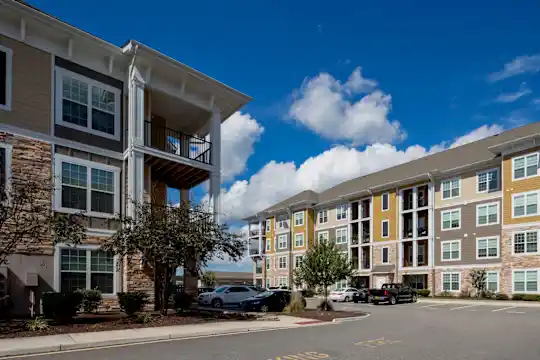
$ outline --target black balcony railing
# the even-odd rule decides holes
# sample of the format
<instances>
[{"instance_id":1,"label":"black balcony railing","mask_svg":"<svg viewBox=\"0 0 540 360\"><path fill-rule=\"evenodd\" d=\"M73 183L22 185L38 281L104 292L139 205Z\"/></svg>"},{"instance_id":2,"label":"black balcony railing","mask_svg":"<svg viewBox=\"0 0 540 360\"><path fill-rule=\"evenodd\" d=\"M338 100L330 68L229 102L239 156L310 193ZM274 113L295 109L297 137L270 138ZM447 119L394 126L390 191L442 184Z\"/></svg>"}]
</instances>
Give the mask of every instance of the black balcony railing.
<instances>
[{"instance_id":1,"label":"black balcony railing","mask_svg":"<svg viewBox=\"0 0 540 360\"><path fill-rule=\"evenodd\" d=\"M205 139L185 134L179 131L174 130L154 124L146 120L144 129L145 139L145 146L151 147L163 151L207 164L211 164L211 150L212 146L211 142L205 140Z\"/></svg>"}]
</instances>

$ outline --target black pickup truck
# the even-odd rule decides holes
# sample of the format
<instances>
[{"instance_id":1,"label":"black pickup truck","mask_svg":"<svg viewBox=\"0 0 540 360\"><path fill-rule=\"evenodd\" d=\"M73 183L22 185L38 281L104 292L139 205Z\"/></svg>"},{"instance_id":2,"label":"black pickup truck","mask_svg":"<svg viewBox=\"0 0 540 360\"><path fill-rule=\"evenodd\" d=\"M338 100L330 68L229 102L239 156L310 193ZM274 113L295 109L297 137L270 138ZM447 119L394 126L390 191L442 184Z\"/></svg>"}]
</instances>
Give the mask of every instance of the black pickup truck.
<instances>
[{"instance_id":1,"label":"black pickup truck","mask_svg":"<svg viewBox=\"0 0 540 360\"><path fill-rule=\"evenodd\" d=\"M418 297L416 289L412 288L409 286L398 283L392 283L388 284L383 284L381 289L369 289L368 295L372 303L376 305L382 302L387 302L392 305L394 305L399 302L416 302Z\"/></svg>"}]
</instances>

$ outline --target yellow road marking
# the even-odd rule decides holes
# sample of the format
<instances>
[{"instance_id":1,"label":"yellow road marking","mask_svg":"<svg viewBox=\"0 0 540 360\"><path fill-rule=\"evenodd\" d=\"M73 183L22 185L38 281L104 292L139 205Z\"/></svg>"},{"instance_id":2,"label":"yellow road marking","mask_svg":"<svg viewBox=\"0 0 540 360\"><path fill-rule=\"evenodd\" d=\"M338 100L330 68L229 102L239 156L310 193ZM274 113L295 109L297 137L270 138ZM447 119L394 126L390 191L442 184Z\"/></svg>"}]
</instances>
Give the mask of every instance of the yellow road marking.
<instances>
[{"instance_id":1,"label":"yellow road marking","mask_svg":"<svg viewBox=\"0 0 540 360\"><path fill-rule=\"evenodd\" d=\"M366 347L374 348L387 345L391 345L396 343L400 343L402 341L395 340L391 340L385 339L384 337L382 338L358 342L353 345L367 346Z\"/></svg>"}]
</instances>

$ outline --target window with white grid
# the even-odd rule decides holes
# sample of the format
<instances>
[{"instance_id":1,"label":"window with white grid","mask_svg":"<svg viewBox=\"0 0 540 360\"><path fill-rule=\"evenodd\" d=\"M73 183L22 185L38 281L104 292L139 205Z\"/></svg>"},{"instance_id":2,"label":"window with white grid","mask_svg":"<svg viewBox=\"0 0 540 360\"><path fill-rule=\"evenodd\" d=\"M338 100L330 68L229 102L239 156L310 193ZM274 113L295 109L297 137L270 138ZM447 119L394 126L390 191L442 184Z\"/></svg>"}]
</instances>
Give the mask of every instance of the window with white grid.
<instances>
[{"instance_id":1,"label":"window with white grid","mask_svg":"<svg viewBox=\"0 0 540 360\"><path fill-rule=\"evenodd\" d=\"M443 285L442 290L445 291L460 291L460 280L461 274L458 272L446 272L442 273L442 283Z\"/></svg>"},{"instance_id":2,"label":"window with white grid","mask_svg":"<svg viewBox=\"0 0 540 360\"><path fill-rule=\"evenodd\" d=\"M453 210L441 211L442 224L441 226L442 230L447 230L460 229L461 221L461 210L459 209L455 209Z\"/></svg>"},{"instance_id":3,"label":"window with white grid","mask_svg":"<svg viewBox=\"0 0 540 360\"><path fill-rule=\"evenodd\" d=\"M279 235L278 238L278 249L286 249L287 247L287 235Z\"/></svg>"},{"instance_id":4,"label":"window with white grid","mask_svg":"<svg viewBox=\"0 0 540 360\"><path fill-rule=\"evenodd\" d=\"M280 256L278 259L278 268L281 269L286 269L287 267L287 257L285 256Z\"/></svg>"},{"instance_id":5,"label":"window with white grid","mask_svg":"<svg viewBox=\"0 0 540 360\"><path fill-rule=\"evenodd\" d=\"M498 258L499 256L499 237L485 237L476 239L477 247L477 259Z\"/></svg>"},{"instance_id":6,"label":"window with white grid","mask_svg":"<svg viewBox=\"0 0 540 360\"><path fill-rule=\"evenodd\" d=\"M538 254L538 230L529 231L513 232L513 250L514 254Z\"/></svg>"},{"instance_id":7,"label":"window with white grid","mask_svg":"<svg viewBox=\"0 0 540 360\"><path fill-rule=\"evenodd\" d=\"M328 231L323 231L325 232L319 232L318 235L318 241L319 243L328 242L329 238L329 234Z\"/></svg>"},{"instance_id":8,"label":"window with white grid","mask_svg":"<svg viewBox=\"0 0 540 360\"><path fill-rule=\"evenodd\" d=\"M512 196L512 217L516 218L520 217L535 216L539 214L538 205L539 192L535 191L533 192L514 194Z\"/></svg>"},{"instance_id":9,"label":"window with white grid","mask_svg":"<svg viewBox=\"0 0 540 360\"><path fill-rule=\"evenodd\" d=\"M460 260L460 249L461 241L459 240L454 240L450 241L445 241L441 242L442 257L441 255L441 257L443 261L453 261Z\"/></svg>"},{"instance_id":10,"label":"window with white grid","mask_svg":"<svg viewBox=\"0 0 540 360\"><path fill-rule=\"evenodd\" d=\"M305 243L304 240L304 233L297 233L299 234L295 234L295 247L303 247Z\"/></svg>"},{"instance_id":11,"label":"window with white grid","mask_svg":"<svg viewBox=\"0 0 540 360\"><path fill-rule=\"evenodd\" d=\"M512 159L512 172L513 180L518 180L533 177L538 175L539 159L539 152L534 152L536 153L528 154L523 156L519 156Z\"/></svg>"},{"instance_id":12,"label":"window with white grid","mask_svg":"<svg viewBox=\"0 0 540 360\"><path fill-rule=\"evenodd\" d=\"M489 170L484 172L478 173L477 178L477 193L486 193L498 190L499 186L498 169Z\"/></svg>"},{"instance_id":13,"label":"window with white grid","mask_svg":"<svg viewBox=\"0 0 540 360\"><path fill-rule=\"evenodd\" d=\"M347 207L349 207L345 204L343 204L336 207L336 220L343 220L347 219Z\"/></svg>"},{"instance_id":14,"label":"window with white grid","mask_svg":"<svg viewBox=\"0 0 540 360\"><path fill-rule=\"evenodd\" d=\"M442 190L442 199L445 200L459 197L460 195L460 179L458 178L453 178L455 179L450 179L442 182L441 186Z\"/></svg>"},{"instance_id":15,"label":"window with white grid","mask_svg":"<svg viewBox=\"0 0 540 360\"><path fill-rule=\"evenodd\" d=\"M294 215L295 226L303 226L304 224L304 212L302 211L298 212L297 211Z\"/></svg>"},{"instance_id":16,"label":"window with white grid","mask_svg":"<svg viewBox=\"0 0 540 360\"><path fill-rule=\"evenodd\" d=\"M347 237L347 228L339 228L341 229L336 229L336 244L343 244L348 242Z\"/></svg>"},{"instance_id":17,"label":"window with white grid","mask_svg":"<svg viewBox=\"0 0 540 360\"><path fill-rule=\"evenodd\" d=\"M499 203L492 203L488 204L477 205L476 208L477 222L477 226L491 225L499 223Z\"/></svg>"},{"instance_id":18,"label":"window with white grid","mask_svg":"<svg viewBox=\"0 0 540 360\"><path fill-rule=\"evenodd\" d=\"M318 213L318 224L324 224L328 222L328 210L320 210Z\"/></svg>"},{"instance_id":19,"label":"window with white grid","mask_svg":"<svg viewBox=\"0 0 540 360\"><path fill-rule=\"evenodd\" d=\"M486 286L487 290L493 293L498 293L499 291L499 273L494 271L488 271L486 274Z\"/></svg>"},{"instance_id":20,"label":"window with white grid","mask_svg":"<svg viewBox=\"0 0 540 360\"><path fill-rule=\"evenodd\" d=\"M528 269L526 270L513 270L512 278L513 286L513 293L538 293L538 278L539 278L537 269Z\"/></svg>"}]
</instances>

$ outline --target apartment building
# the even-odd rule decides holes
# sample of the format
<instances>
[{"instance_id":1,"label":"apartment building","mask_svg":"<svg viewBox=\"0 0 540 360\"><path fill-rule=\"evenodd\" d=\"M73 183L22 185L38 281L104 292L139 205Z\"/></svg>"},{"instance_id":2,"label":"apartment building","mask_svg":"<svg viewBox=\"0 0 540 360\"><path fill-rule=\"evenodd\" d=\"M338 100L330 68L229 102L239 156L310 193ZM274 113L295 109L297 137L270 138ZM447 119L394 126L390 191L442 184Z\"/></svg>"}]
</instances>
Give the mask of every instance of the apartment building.
<instances>
[{"instance_id":1,"label":"apartment building","mask_svg":"<svg viewBox=\"0 0 540 360\"><path fill-rule=\"evenodd\" d=\"M419 289L428 289L437 294L445 291L457 293L472 291L470 273L474 269L484 269L487 273L487 286L492 291L510 295L514 293L540 293L540 251L538 247L538 237L540 229L540 215L538 204L540 193L539 159L540 155L540 122L506 131L495 136L433 154L413 161L341 183L325 191L311 195L315 214L314 232L317 240L333 239L340 248L347 252L355 267L355 275L347 282L353 286L378 286L389 281L409 283ZM261 212L258 216L263 222L267 213Z\"/></svg>"},{"instance_id":2,"label":"apartment building","mask_svg":"<svg viewBox=\"0 0 540 360\"><path fill-rule=\"evenodd\" d=\"M76 247L45 241L41 253L18 253L9 257L9 266L0 269L0 276L14 300L17 312L26 312L30 285L37 290L36 299L46 290L67 291L79 288L101 288L106 299L114 299L118 291L142 290L154 294L150 268L139 258L117 270L118 259L99 250L100 240L115 233L119 225L113 220L114 214L134 214L133 200L167 203L167 188L179 189L183 200L189 200L189 190L206 180L210 180L211 201L215 212L219 214L221 123L250 100L247 96L135 40L118 47L72 26L22 2L7 0L0 7L0 148L2 179L17 178L26 169L45 181L55 178L55 192L43 201L51 201L56 212L69 213L85 211L88 216L88 238L86 243Z\"/></svg>"}]
</instances>

